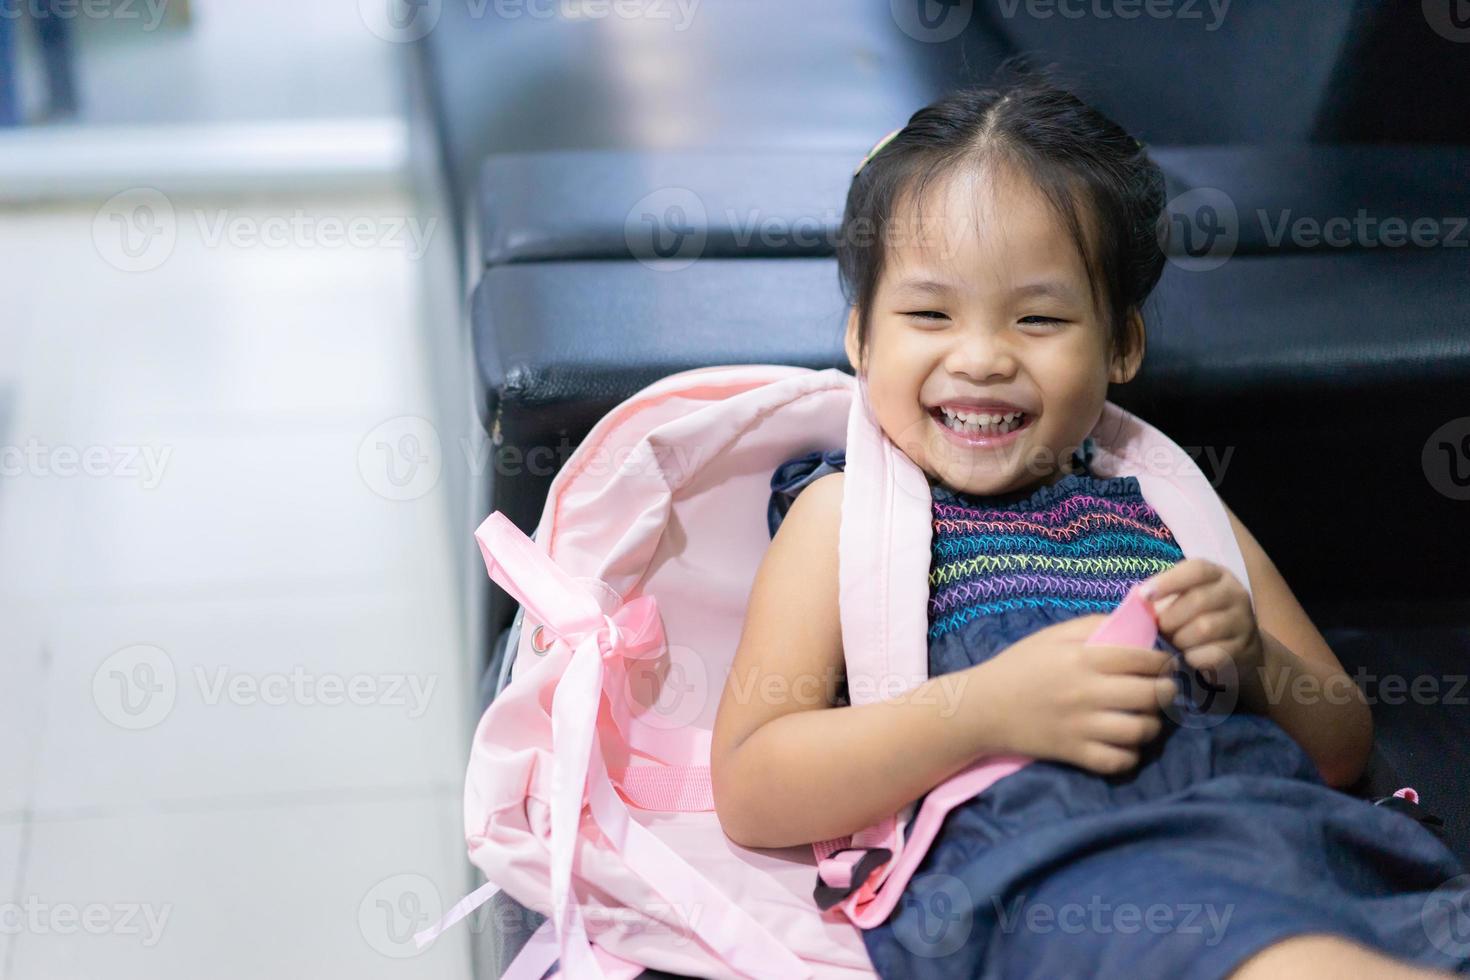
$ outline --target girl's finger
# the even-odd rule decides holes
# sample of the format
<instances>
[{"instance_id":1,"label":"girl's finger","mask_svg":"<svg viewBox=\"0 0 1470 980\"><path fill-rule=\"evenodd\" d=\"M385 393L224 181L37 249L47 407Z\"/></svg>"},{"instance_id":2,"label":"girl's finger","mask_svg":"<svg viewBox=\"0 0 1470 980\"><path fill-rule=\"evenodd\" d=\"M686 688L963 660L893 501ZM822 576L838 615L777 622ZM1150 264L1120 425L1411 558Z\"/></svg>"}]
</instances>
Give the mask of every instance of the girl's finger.
<instances>
[{"instance_id":1,"label":"girl's finger","mask_svg":"<svg viewBox=\"0 0 1470 980\"><path fill-rule=\"evenodd\" d=\"M1088 703L1099 709L1135 712L1156 712L1171 704L1177 687L1171 660L1170 669L1152 676L1140 675L1106 677L1089 696Z\"/></svg>"},{"instance_id":2,"label":"girl's finger","mask_svg":"<svg viewBox=\"0 0 1470 980\"><path fill-rule=\"evenodd\" d=\"M1182 650L1202 646L1208 643L1228 640L1236 630L1232 626L1233 618L1228 610L1210 610L1195 617L1178 629L1173 635L1172 640L1176 646Z\"/></svg>"},{"instance_id":3,"label":"girl's finger","mask_svg":"<svg viewBox=\"0 0 1470 980\"><path fill-rule=\"evenodd\" d=\"M1142 745L1152 741L1162 730L1162 722L1156 712L1103 711L1092 716L1087 727L1087 736L1103 743L1127 747Z\"/></svg>"},{"instance_id":4,"label":"girl's finger","mask_svg":"<svg viewBox=\"0 0 1470 980\"><path fill-rule=\"evenodd\" d=\"M1219 577L1219 567L1203 559L1187 559L1162 572L1145 580L1141 585L1144 596L1155 601Z\"/></svg>"},{"instance_id":5,"label":"girl's finger","mask_svg":"<svg viewBox=\"0 0 1470 980\"><path fill-rule=\"evenodd\" d=\"M1153 648L1099 645L1086 647L1084 653L1087 661L1097 672L1107 674L1155 676L1161 672L1172 659L1170 653Z\"/></svg>"},{"instance_id":6,"label":"girl's finger","mask_svg":"<svg viewBox=\"0 0 1470 980\"><path fill-rule=\"evenodd\" d=\"M1174 595L1173 599L1161 608L1156 608L1159 629L1167 635L1171 635L1204 612L1229 608L1232 602L1231 589L1223 579L1216 579Z\"/></svg>"},{"instance_id":7,"label":"girl's finger","mask_svg":"<svg viewBox=\"0 0 1470 980\"><path fill-rule=\"evenodd\" d=\"M1194 669L1219 674L1234 664L1227 650L1221 643L1208 643L1183 651L1184 660Z\"/></svg>"}]
</instances>

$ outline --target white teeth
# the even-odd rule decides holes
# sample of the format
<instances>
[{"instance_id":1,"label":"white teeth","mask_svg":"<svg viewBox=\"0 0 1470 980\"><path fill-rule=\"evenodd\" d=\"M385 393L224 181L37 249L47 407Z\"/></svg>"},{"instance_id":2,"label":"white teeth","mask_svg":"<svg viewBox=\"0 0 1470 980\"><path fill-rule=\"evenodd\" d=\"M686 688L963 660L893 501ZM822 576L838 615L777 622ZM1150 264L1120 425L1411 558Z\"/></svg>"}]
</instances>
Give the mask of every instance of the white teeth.
<instances>
[{"instance_id":1,"label":"white teeth","mask_svg":"<svg viewBox=\"0 0 1470 980\"><path fill-rule=\"evenodd\" d=\"M1000 413L971 413L955 411L943 406L941 411L945 424L952 429L963 434L976 435L1003 435L1019 427L1025 415L1020 412Z\"/></svg>"}]
</instances>

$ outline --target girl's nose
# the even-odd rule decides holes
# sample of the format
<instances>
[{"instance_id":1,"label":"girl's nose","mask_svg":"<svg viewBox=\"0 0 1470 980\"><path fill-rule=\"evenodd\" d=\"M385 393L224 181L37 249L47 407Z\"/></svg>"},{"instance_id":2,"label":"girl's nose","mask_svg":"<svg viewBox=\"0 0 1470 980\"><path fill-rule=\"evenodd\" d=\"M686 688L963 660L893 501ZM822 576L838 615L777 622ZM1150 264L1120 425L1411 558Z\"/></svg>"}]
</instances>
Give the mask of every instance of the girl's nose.
<instances>
[{"instance_id":1,"label":"girl's nose","mask_svg":"<svg viewBox=\"0 0 1470 980\"><path fill-rule=\"evenodd\" d=\"M978 382L1007 379L1015 375L1018 364L1015 354L1004 340L989 331L971 331L957 337L945 360L945 366L953 374L965 376Z\"/></svg>"}]
</instances>

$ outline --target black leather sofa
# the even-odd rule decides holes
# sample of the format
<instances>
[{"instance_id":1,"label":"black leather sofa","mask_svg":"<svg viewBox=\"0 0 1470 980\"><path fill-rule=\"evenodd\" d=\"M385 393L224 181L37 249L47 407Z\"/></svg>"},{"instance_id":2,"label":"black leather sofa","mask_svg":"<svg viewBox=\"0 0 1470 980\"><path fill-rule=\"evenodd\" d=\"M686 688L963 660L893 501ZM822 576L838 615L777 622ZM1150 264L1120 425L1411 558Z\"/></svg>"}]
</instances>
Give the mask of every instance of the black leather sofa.
<instances>
[{"instance_id":1,"label":"black leather sofa","mask_svg":"<svg viewBox=\"0 0 1470 980\"><path fill-rule=\"evenodd\" d=\"M1375 704L1380 759L1359 793L1379 796L1410 782L1446 821L1462 857L1470 837L1456 750L1466 744L1468 715L1452 692L1470 656L1470 565L1465 501L1445 496L1425 468L1424 443L1439 426L1470 411L1470 287L1463 254L1448 248L1401 251L1296 247L1292 255L1242 235L1235 256L1217 269L1196 273L1171 264L1149 310L1152 332L1148 365L1141 378L1112 395L1194 449L1222 494L1272 553L1351 673L1360 670ZM487 215L482 228L490 263L473 293L472 322L484 421L508 447L573 445L605 411L640 387L673 371L712 363L777 362L822 367L844 364L840 341L845 308L837 290L834 260L813 255L742 257L733 229L710 224L705 237L710 253L680 271L663 271L634 257L645 245L627 234L618 197L596 178L597 197L564 196L538 214L554 232L559 217L581 217L554 258L552 239ZM627 155L576 156L490 158L485 181L523 201L510 177L516 173L643 173ZM491 499L525 528L534 528L551 474L503 480ZM1374 163L1396 168L1404 152L1353 154L1362 185L1343 184L1347 201L1369 200L1383 184ZM1230 186L1237 201L1251 201L1253 164L1269 172L1277 157L1252 160L1222 154L1232 170L1212 172L1208 186ZM848 173L850 154L792 154L772 174ZM649 170L680 172L705 200L721 200L726 190L695 180L704 161L665 155ZM1424 172L1466 173L1470 153L1454 148L1423 151ZM1446 703L1414 704L1388 678L1430 677ZM752 188L742 167L737 192L772 201L790 187ZM1290 157L1326 172L1342 160L1329 150L1318 163L1294 150ZM634 180L621 197L633 203L659 187ZM1428 196L1426 214L1455 214L1455 202ZM486 676L502 683L504 663L493 661ZM1319 197L1315 207L1333 215L1332 203ZM803 214L780 215L797 228Z\"/></svg>"},{"instance_id":2,"label":"black leather sofa","mask_svg":"<svg viewBox=\"0 0 1470 980\"><path fill-rule=\"evenodd\" d=\"M840 338L845 313L830 249L851 170L873 140L949 85L983 78L992 62L1018 46L1044 50L1089 80L1096 101L1148 143L1171 185L1171 261L1147 310L1151 345L1143 374L1110 395L1198 453L1222 496L1259 538L1373 703L1378 747L1357 793L1376 797L1413 784L1463 861L1470 862L1470 814L1463 771L1470 727L1470 505L1455 483L1470 461L1435 445L1470 409L1470 232L1458 220L1470 214L1470 121L1450 105L1470 76L1470 46L1443 37L1410 4L1346 3L1295 10L1238 1L1215 32L1194 24L1010 18L982 3L956 37L918 41L895 12L816 4L798 16L772 2L714 9L683 39L647 49L700 68L671 93L619 80L648 29L469 22L431 34L419 56L436 98L445 164L465 221L461 233L480 422L502 452L573 446L606 411L644 385L674 371L717 363L770 362L845 367ZM491 467L489 501L528 531L537 523L552 469ZM487 585L486 702L504 683L517 622L510 597ZM478 949L482 975L495 976L538 920L526 915L522 934L489 936ZM1226 206L1238 219L1208 259L1191 253ZM1391 245L1388 218L1432 220L1433 234ZM1324 237L1310 228L1363 212L1373 226ZM1397 67L1406 56L1435 71L1431 85ZM1408 695L1414 678L1431 678L1432 696ZM494 84L493 94L471 100L464 86Z\"/></svg>"}]
</instances>

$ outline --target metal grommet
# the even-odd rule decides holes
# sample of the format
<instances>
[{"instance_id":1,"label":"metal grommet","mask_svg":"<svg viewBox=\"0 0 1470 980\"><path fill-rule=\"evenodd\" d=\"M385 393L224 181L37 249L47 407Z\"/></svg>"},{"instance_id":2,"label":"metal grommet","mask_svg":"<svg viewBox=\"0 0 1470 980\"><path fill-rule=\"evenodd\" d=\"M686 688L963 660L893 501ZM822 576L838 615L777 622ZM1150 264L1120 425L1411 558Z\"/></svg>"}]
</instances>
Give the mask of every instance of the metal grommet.
<instances>
[{"instance_id":1,"label":"metal grommet","mask_svg":"<svg viewBox=\"0 0 1470 980\"><path fill-rule=\"evenodd\" d=\"M530 640L532 649L535 654L542 657L551 647L551 643L544 647L540 646L537 642L537 637L544 629L544 625L539 624L533 629Z\"/></svg>"}]
</instances>

